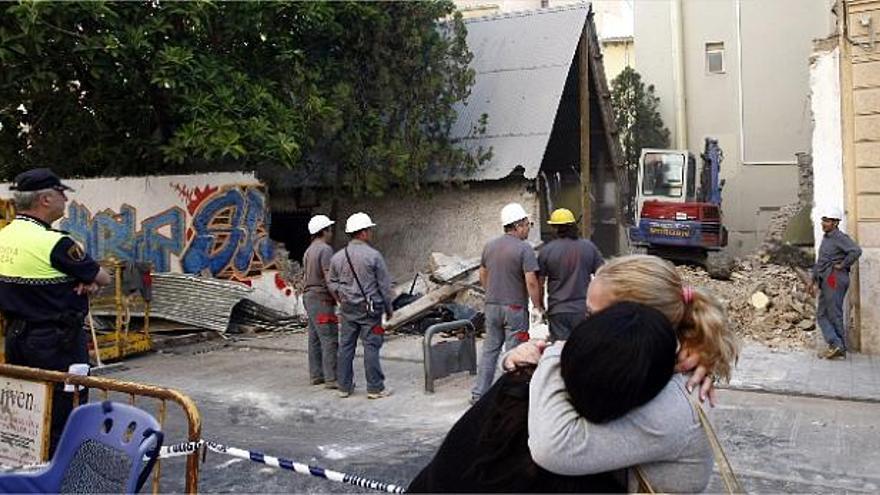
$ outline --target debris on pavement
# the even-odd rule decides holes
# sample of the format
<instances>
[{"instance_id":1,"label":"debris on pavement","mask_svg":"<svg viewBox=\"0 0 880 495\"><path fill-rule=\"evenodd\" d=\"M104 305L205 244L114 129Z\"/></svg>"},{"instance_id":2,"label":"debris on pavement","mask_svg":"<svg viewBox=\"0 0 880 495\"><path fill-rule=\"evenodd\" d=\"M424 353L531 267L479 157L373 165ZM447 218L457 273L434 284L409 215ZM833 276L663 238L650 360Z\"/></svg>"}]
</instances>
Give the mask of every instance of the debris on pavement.
<instances>
[{"instance_id":1,"label":"debris on pavement","mask_svg":"<svg viewBox=\"0 0 880 495\"><path fill-rule=\"evenodd\" d=\"M421 278L422 284L419 288L422 296L411 300L394 312L394 316L385 324L386 330L394 330L404 333L422 333L430 324L457 319L470 319L475 322L475 326L481 326L483 305L481 299L473 294L466 293L481 291L478 286L479 276L477 271L479 260L467 260L459 257L446 255L442 253L431 253L429 263L431 272L427 278L422 275L417 275L408 288L411 292L416 290L416 280Z\"/></svg>"},{"instance_id":2,"label":"debris on pavement","mask_svg":"<svg viewBox=\"0 0 880 495\"><path fill-rule=\"evenodd\" d=\"M712 280L702 268L683 265L676 267L687 284L708 289L725 307L734 331L745 339L762 343L772 348L787 349L811 348L815 346L815 301L807 292L806 285L793 268L769 262L766 256L756 255L738 260L730 281Z\"/></svg>"}]
</instances>

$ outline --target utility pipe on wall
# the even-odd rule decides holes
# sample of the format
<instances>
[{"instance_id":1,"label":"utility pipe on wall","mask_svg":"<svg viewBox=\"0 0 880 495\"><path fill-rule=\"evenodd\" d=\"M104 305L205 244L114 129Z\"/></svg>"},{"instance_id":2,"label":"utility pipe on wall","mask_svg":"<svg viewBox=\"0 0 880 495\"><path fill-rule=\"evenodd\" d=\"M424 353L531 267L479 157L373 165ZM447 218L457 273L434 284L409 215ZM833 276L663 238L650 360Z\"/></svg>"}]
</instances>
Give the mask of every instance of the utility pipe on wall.
<instances>
[{"instance_id":1,"label":"utility pipe on wall","mask_svg":"<svg viewBox=\"0 0 880 495\"><path fill-rule=\"evenodd\" d=\"M675 116L675 148L680 149L688 149L688 138L685 84L685 68L682 13L682 0L672 0L672 7L670 16L672 33L673 82L674 86Z\"/></svg>"}]
</instances>

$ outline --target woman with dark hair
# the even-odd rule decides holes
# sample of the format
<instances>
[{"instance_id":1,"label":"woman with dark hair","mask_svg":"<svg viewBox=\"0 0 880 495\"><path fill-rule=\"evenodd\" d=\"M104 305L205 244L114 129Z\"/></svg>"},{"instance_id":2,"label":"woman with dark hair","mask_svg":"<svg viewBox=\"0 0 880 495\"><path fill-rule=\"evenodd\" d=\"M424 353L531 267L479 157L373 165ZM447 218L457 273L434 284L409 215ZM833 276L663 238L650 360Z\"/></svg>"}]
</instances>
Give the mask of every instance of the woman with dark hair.
<instances>
[{"instance_id":1,"label":"woman with dark hair","mask_svg":"<svg viewBox=\"0 0 880 495\"><path fill-rule=\"evenodd\" d=\"M566 476L552 473L536 464L529 453L527 422L529 403L529 382L533 369L527 368L505 374L452 428L432 461L413 481L407 490L412 492L625 492L627 485L626 471L622 470L579 476ZM676 337L668 319L659 311L640 304L625 302L613 305L589 318L576 327L562 354L562 374L567 388L573 392L571 399L579 414L598 424L611 424L631 411L651 401L671 379L675 363ZM624 445L606 445L610 449L620 448Z\"/></svg>"},{"instance_id":2,"label":"woman with dark hair","mask_svg":"<svg viewBox=\"0 0 880 495\"><path fill-rule=\"evenodd\" d=\"M689 396L691 387L709 373L701 388L701 398L712 398L714 377L728 379L738 354L738 342L730 330L721 304L707 292L685 285L672 264L654 256L634 255L613 259L598 270L587 294L587 311L600 312L620 301L636 302L659 310L674 329L680 345L676 367L678 371L698 370L691 379L680 373L673 375L651 401L615 420L604 423L591 421L589 409L594 393L585 386L582 366L594 359L604 359L603 366L633 368L634 373L646 373L644 357L622 359L617 348L596 349L588 355L580 347L525 343L507 354L501 362L507 371L526 365L538 365L530 383L528 439L532 459L543 468L561 475L583 475L639 466L657 492L700 492L707 486L712 466L712 450ZM627 490L634 491L638 488L634 469L627 469Z\"/></svg>"}]
</instances>

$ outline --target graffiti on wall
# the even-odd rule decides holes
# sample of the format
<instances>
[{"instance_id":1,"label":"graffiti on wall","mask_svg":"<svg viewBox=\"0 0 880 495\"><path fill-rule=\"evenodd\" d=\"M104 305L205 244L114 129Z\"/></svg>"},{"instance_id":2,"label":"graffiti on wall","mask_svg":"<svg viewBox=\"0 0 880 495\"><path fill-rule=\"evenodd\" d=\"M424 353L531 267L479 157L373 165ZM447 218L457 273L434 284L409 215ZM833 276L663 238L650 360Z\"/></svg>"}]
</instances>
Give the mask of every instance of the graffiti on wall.
<instances>
[{"instance_id":1,"label":"graffiti on wall","mask_svg":"<svg viewBox=\"0 0 880 495\"><path fill-rule=\"evenodd\" d=\"M87 207L77 202L71 202L68 208L68 215L60 222L60 227L85 246L87 251L96 259L116 258L122 260L151 262L156 271L171 271L171 255L180 255L184 247L185 215L181 208L173 207L142 221L138 228L137 221L137 209L124 203L118 213L108 209L92 215Z\"/></svg>"},{"instance_id":2,"label":"graffiti on wall","mask_svg":"<svg viewBox=\"0 0 880 495\"><path fill-rule=\"evenodd\" d=\"M199 273L206 269L215 277L245 281L266 269L275 268L275 243L268 237L270 217L264 187L257 185L206 186L189 189L183 185L170 185L186 201L186 210L175 205L138 223L136 208L124 203L117 213L109 209L94 214L82 203L70 202L67 216L60 222L60 227L85 246L88 252L96 259L118 258L122 260L151 262L156 272L172 271L172 256L178 257L183 273Z\"/></svg>"},{"instance_id":3,"label":"graffiti on wall","mask_svg":"<svg viewBox=\"0 0 880 495\"><path fill-rule=\"evenodd\" d=\"M233 279L246 279L274 266L275 244L269 237L269 212L265 193L261 186L229 186L206 193L197 189L189 195L187 207L192 216L187 235L187 246L181 258L183 272L196 273L207 268L214 276Z\"/></svg>"}]
</instances>

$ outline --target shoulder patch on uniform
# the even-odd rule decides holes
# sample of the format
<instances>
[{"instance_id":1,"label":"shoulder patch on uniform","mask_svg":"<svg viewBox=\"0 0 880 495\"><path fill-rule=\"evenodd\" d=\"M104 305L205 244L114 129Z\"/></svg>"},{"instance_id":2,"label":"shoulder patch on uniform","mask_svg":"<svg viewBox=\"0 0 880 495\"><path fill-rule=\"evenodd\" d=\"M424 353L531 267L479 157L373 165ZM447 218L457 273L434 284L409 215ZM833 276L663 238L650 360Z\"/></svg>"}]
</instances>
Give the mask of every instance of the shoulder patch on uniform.
<instances>
[{"instance_id":1,"label":"shoulder patch on uniform","mask_svg":"<svg viewBox=\"0 0 880 495\"><path fill-rule=\"evenodd\" d=\"M68 257L75 261L83 261L86 255L83 249L79 245L79 244L74 241L68 249L67 252Z\"/></svg>"}]
</instances>

